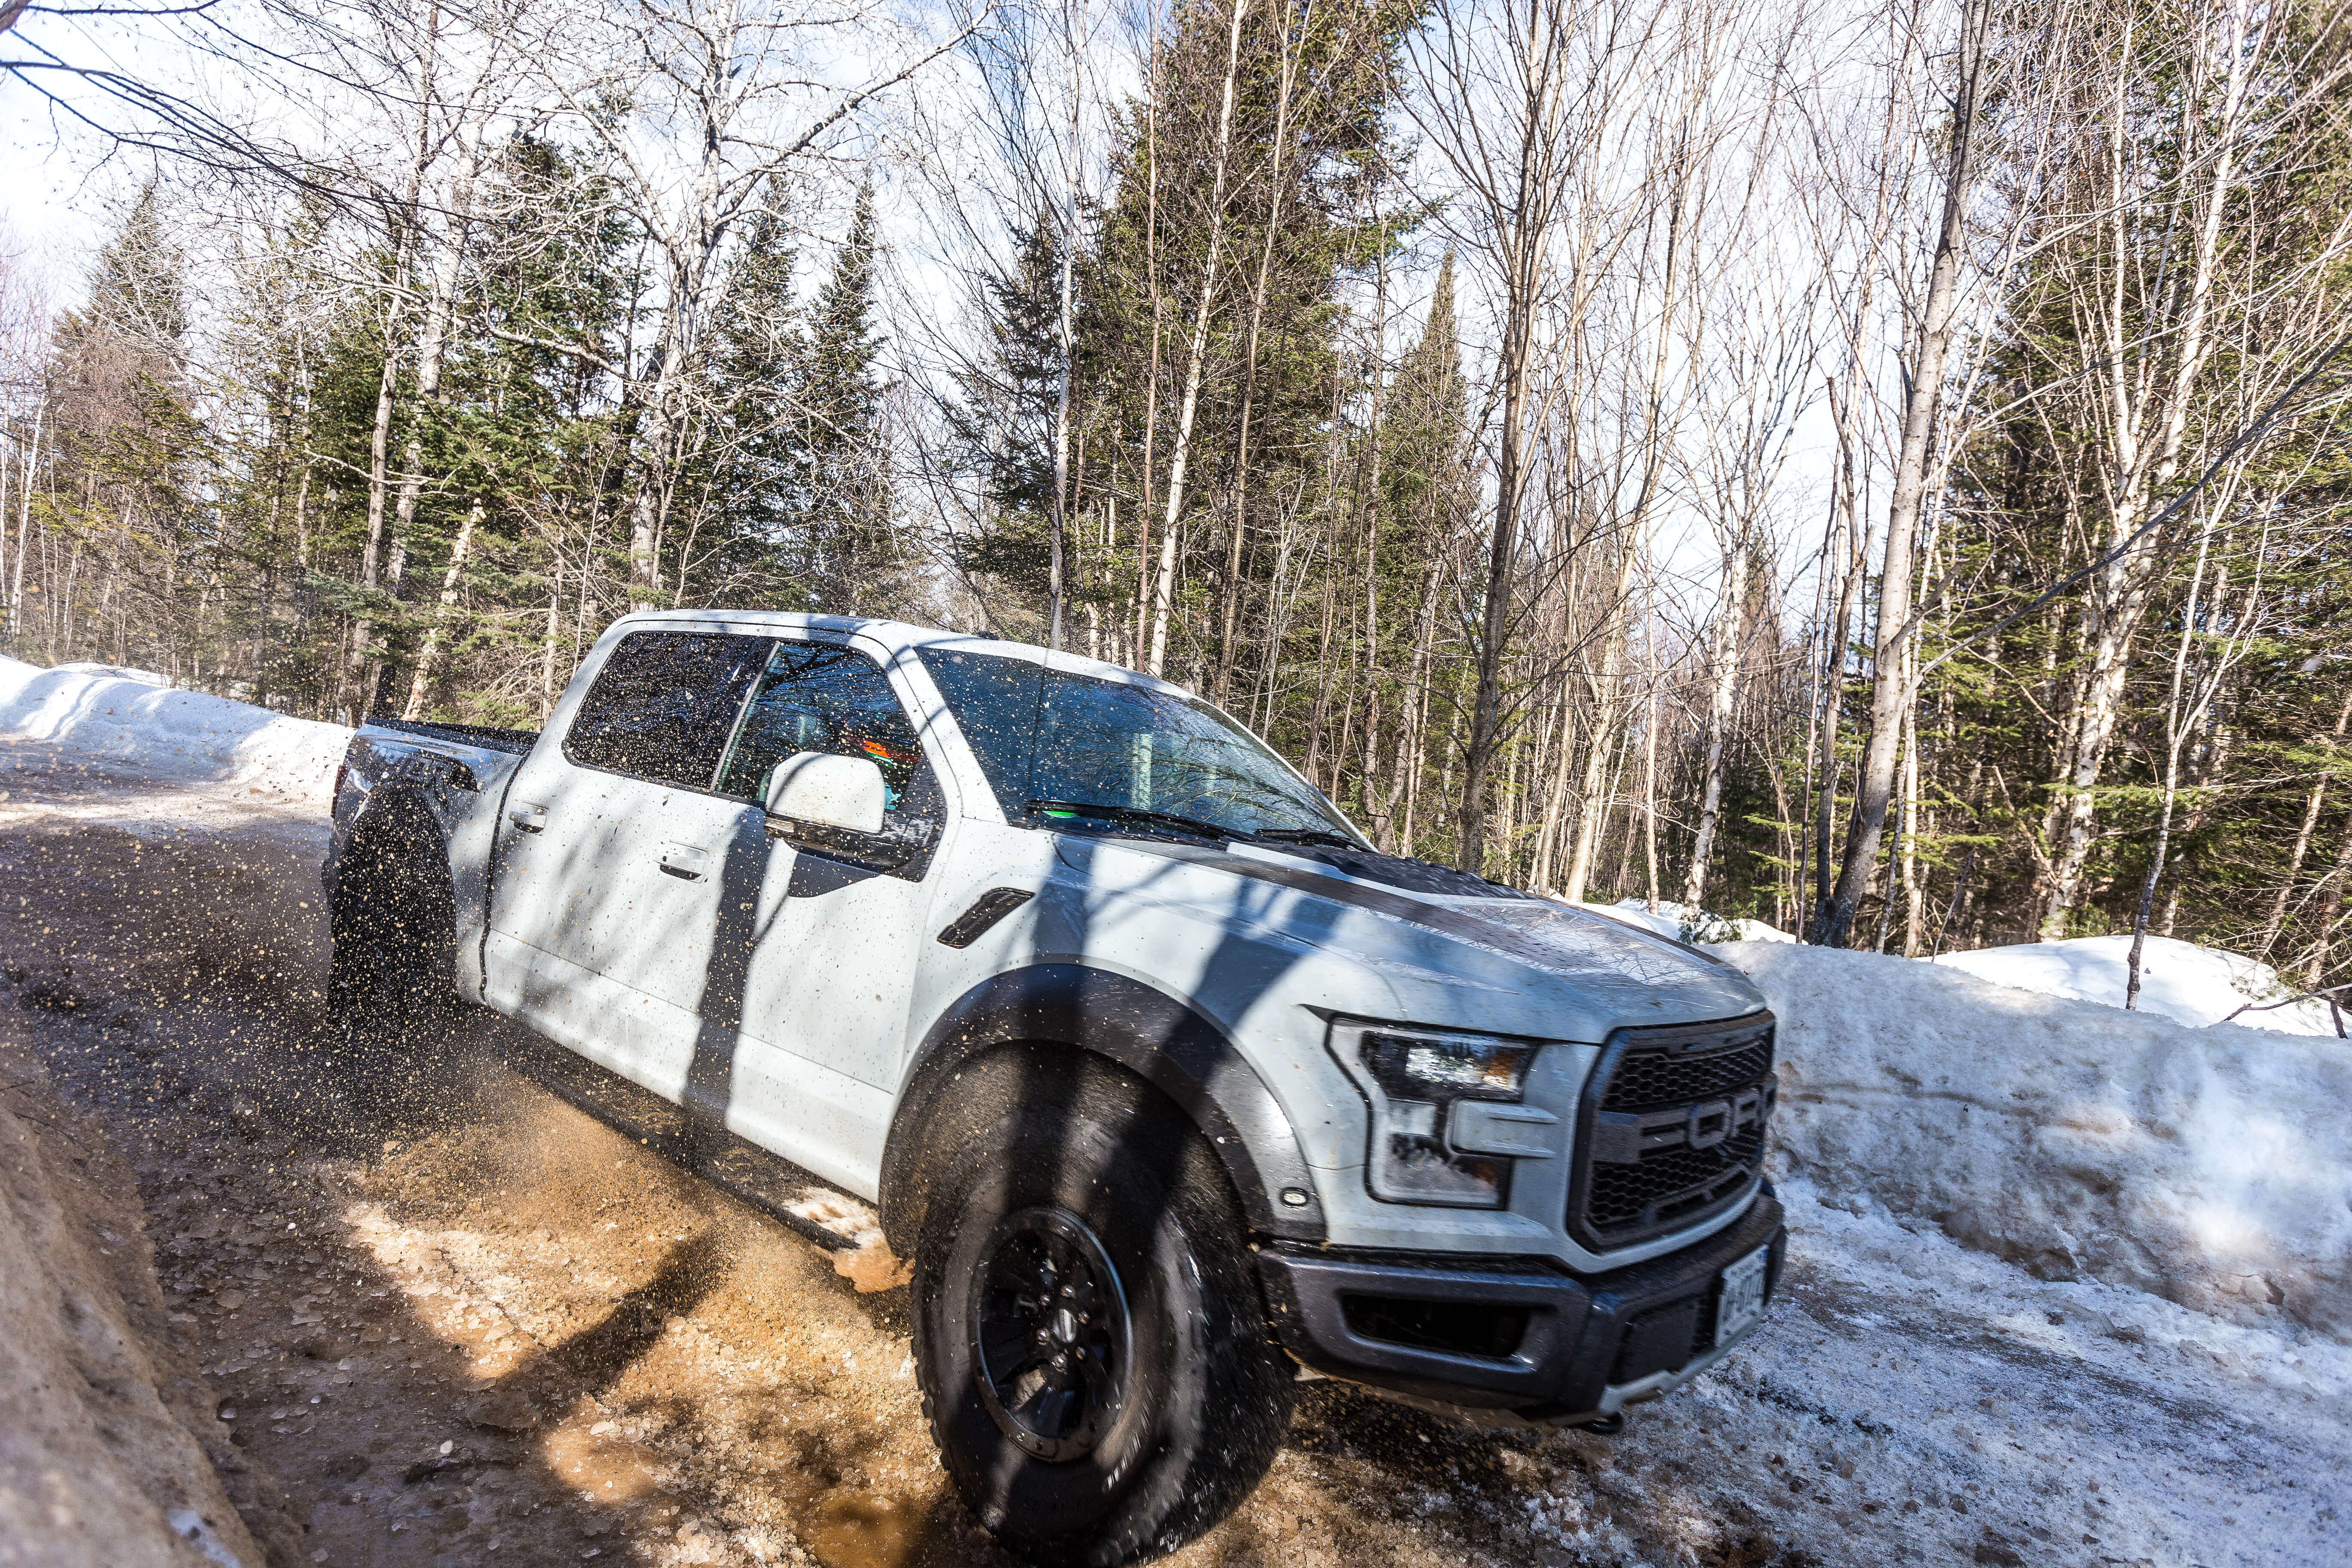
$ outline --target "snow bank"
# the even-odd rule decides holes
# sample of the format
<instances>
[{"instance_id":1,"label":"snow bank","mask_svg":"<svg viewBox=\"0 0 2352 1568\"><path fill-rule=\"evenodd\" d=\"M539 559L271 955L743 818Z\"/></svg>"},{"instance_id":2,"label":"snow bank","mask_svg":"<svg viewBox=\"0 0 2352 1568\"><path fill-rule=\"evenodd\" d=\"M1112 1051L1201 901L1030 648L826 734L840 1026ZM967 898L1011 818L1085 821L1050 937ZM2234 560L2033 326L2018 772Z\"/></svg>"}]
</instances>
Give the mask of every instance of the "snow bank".
<instances>
[{"instance_id":1,"label":"snow bank","mask_svg":"<svg viewBox=\"0 0 2352 1568\"><path fill-rule=\"evenodd\" d=\"M2336 1037L2336 1024L2326 1003L2311 1000L2293 1002L2296 993L2269 966L2252 958L2173 939L2150 936L2145 942L2138 1009L2197 1027L2220 1023L2247 1005L2285 1002L2291 1005L2242 1014L2235 1021L2246 1026L2285 1033ZM2048 995L2123 1007L2127 989L2129 935L2108 935L1943 954L1934 962L1993 983Z\"/></svg>"},{"instance_id":2,"label":"snow bank","mask_svg":"<svg viewBox=\"0 0 2352 1568\"><path fill-rule=\"evenodd\" d=\"M2244 1029L2193 1029L2170 1019L1995 985L1942 965L1813 947L1745 942L1720 951L1760 985L1780 1020L1784 1098L1775 1131L1785 1172L1809 1179L1832 1205L1929 1219L1958 1241L2058 1279L2088 1278L2135 1286L2209 1312L2246 1319L2276 1311L2352 1343L2352 1049L2336 1042Z\"/></svg>"},{"instance_id":3,"label":"snow bank","mask_svg":"<svg viewBox=\"0 0 2352 1568\"><path fill-rule=\"evenodd\" d=\"M174 684L171 679L162 674L131 667L102 663L82 662L68 662L50 667L54 671L102 676L162 688L170 688Z\"/></svg>"},{"instance_id":4,"label":"snow bank","mask_svg":"<svg viewBox=\"0 0 2352 1568\"><path fill-rule=\"evenodd\" d=\"M1625 899L1612 905L1588 901L1580 907L1684 942L1716 944L1741 942L1793 943L1795 938L1767 923L1750 919L1733 919L1676 902L1660 900L1654 914L1643 899Z\"/></svg>"},{"instance_id":5,"label":"snow bank","mask_svg":"<svg viewBox=\"0 0 2352 1568\"><path fill-rule=\"evenodd\" d=\"M331 807L333 776L352 731L344 727L281 716L257 706L84 668L49 669L0 658L0 738L62 743L86 755L182 783L327 811Z\"/></svg>"}]
</instances>

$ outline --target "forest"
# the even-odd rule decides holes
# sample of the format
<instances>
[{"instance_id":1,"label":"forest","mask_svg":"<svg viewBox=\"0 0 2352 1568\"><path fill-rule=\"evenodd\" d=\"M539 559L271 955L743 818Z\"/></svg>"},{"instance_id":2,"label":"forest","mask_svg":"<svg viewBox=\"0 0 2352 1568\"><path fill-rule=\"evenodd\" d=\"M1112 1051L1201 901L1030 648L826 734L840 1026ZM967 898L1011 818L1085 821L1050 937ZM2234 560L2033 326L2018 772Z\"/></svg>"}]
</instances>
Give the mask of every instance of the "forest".
<instances>
[{"instance_id":1,"label":"forest","mask_svg":"<svg viewBox=\"0 0 2352 1568\"><path fill-rule=\"evenodd\" d=\"M1183 684L1258 731L1381 847L1576 901L1634 899L1766 921L1804 941L1911 954L2140 930L2258 954L2304 991L2352 981L2352 8L2321 0L977 0L896 9L863 0L241 0L139 8L0 5L0 92L79 165L104 243L66 258L0 239L0 648L25 661L115 663L302 717L539 724L604 626L632 608L726 605L894 617L1063 647ZM91 67L98 40L137 36L141 66Z\"/></svg>"}]
</instances>

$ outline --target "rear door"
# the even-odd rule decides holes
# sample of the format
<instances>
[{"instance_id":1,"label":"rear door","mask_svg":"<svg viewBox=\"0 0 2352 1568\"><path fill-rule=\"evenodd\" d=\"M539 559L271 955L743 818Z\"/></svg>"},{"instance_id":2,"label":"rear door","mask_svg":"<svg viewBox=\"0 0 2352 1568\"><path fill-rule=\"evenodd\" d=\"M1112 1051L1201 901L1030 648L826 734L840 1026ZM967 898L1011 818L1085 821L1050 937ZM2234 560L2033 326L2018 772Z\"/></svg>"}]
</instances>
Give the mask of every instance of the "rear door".
<instances>
[{"instance_id":1,"label":"rear door","mask_svg":"<svg viewBox=\"0 0 2352 1568\"><path fill-rule=\"evenodd\" d=\"M657 1092L677 1098L693 1046L700 995L710 973L719 931L719 869L746 807L712 788L719 760L751 681L763 664L772 639L717 633L637 631L613 647L558 746L537 745L509 790L491 916L490 1004Z\"/></svg>"}]
</instances>

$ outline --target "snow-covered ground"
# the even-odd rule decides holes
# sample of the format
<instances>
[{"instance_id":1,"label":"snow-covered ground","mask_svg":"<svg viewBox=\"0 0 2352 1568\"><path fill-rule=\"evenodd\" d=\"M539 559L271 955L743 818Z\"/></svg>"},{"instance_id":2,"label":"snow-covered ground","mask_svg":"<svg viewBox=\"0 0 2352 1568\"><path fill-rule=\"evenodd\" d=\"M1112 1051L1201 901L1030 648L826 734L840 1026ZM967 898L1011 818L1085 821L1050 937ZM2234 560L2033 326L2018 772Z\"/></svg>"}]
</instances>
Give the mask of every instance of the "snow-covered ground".
<instances>
[{"instance_id":1,"label":"snow-covered ground","mask_svg":"<svg viewBox=\"0 0 2352 1568\"><path fill-rule=\"evenodd\" d=\"M2270 966L2250 957L2152 934L2145 940L2137 1009L2200 1027L2228 1021L2265 1031L2339 1037L2337 1016L2324 1001L2301 997ZM2124 1007L2127 991L2129 935L2108 935L1941 954L1935 963L1996 984L2043 994ZM2345 1026L2352 1028L2352 1014L2345 1015Z\"/></svg>"},{"instance_id":2,"label":"snow-covered ground","mask_svg":"<svg viewBox=\"0 0 2352 1568\"><path fill-rule=\"evenodd\" d=\"M331 805L334 773L352 732L345 727L288 717L244 702L169 688L150 673L85 665L45 668L0 657L0 735L16 741L54 743L64 752L115 770L143 773L157 780L270 805L312 807L322 816Z\"/></svg>"},{"instance_id":3,"label":"snow-covered ground","mask_svg":"<svg viewBox=\"0 0 2352 1568\"><path fill-rule=\"evenodd\" d=\"M2189 957L2152 945L2150 1005L2140 1012L2046 994L2084 969L1999 973L1799 946L1755 933L1715 951L1758 980L1783 1024L1778 1173L1793 1232L1787 1295L1762 1332L1720 1369L1636 1418L1625 1437L1498 1438L1445 1427L1316 1384L1281 1461L1249 1508L1177 1558L1181 1564L1890 1563L2337 1563L2352 1492L2352 1047L2273 1028L2278 1012L2214 1028ZM293 1000L253 1007L315 1008L315 870L329 784L348 731L140 680L0 663L0 879L36 891L108 858L141 900L190 897L201 867L221 866L234 893L154 913L218 931L247 915L290 955L262 966ZM756 1395L793 1446L849 1413L916 1479L870 1482L859 1496L919 1513L936 1489L900 1379L904 1332L797 1279L788 1248L771 1274L737 1257L738 1285L680 1314L702 1332L664 1337L711 1359L647 1384L643 1408L677 1426L677 1486L700 1513L709 1556L682 1556L667 1526L614 1515L638 1560L764 1562L758 1530L725 1526L766 1506L742 1476L726 1421L691 1414ZM363 1143L343 1159L353 1183L383 1181L397 1160L448 1188L441 1218L371 1244L489 1247L498 1267L411 1294L521 1323L551 1309L589 1262L624 1280L646 1264L532 1179L507 1195L477 1187L457 1149L496 1138L457 1104L430 1143ZM730 1314L751 1300L864 1344L875 1369L786 1396ZM103 985L110 942L129 975L161 961L100 909L56 918L0 900L11 956L49 943L83 985ZM157 999L127 1058L205 1068L209 1040L270 1023L266 1010L225 1026L168 1001L190 986L122 982L120 995ZM678 1232L709 1200L664 1180L630 1137L584 1163L629 1173L631 1190L678 1192L681 1215L638 1225L628 1247ZM1602 912L1703 941L1732 934L1717 923L1632 902ZM289 1163L283 1193L256 1166L256 1212L316 1200L323 1177ZM97 1038L58 1037L66 1070L88 1049L90 1082L137 1082ZM271 1450L281 1468L341 1461L298 1430ZM268 1096L267 1079L236 1067L218 1091ZM983 1562L970 1542L942 1537L930 1562ZM392 1542L355 1515L338 1542ZM415 1499L386 1476L383 1505L395 1515ZM625 1389L594 1420L636 1420ZM203 1279L202 1239L173 1243ZM391 1363L375 1375L390 1398L405 1385ZM192 1109L173 1138L210 1136Z\"/></svg>"},{"instance_id":4,"label":"snow-covered ground","mask_svg":"<svg viewBox=\"0 0 2352 1568\"><path fill-rule=\"evenodd\" d=\"M1794 939L1767 922L1745 918L1730 918L1675 901L1660 900L1653 912L1644 899L1629 898L1612 904L1587 902L1578 907L1685 942L1717 945L1737 942L1793 942Z\"/></svg>"}]
</instances>

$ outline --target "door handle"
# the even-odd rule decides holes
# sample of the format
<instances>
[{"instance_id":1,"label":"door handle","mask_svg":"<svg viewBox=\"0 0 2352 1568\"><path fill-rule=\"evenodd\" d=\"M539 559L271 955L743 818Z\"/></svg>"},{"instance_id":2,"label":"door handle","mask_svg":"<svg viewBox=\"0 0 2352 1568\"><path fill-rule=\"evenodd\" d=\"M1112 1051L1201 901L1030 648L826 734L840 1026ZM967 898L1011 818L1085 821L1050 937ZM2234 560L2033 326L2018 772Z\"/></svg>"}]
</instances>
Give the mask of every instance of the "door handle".
<instances>
[{"instance_id":1,"label":"door handle","mask_svg":"<svg viewBox=\"0 0 2352 1568\"><path fill-rule=\"evenodd\" d=\"M544 828L548 813L545 805L526 805L511 810L509 814L510 823L519 829L535 834Z\"/></svg>"},{"instance_id":2,"label":"door handle","mask_svg":"<svg viewBox=\"0 0 2352 1568\"><path fill-rule=\"evenodd\" d=\"M698 847L679 845L665 845L660 857L660 867L664 873L685 879L700 879L705 873L707 852Z\"/></svg>"}]
</instances>

